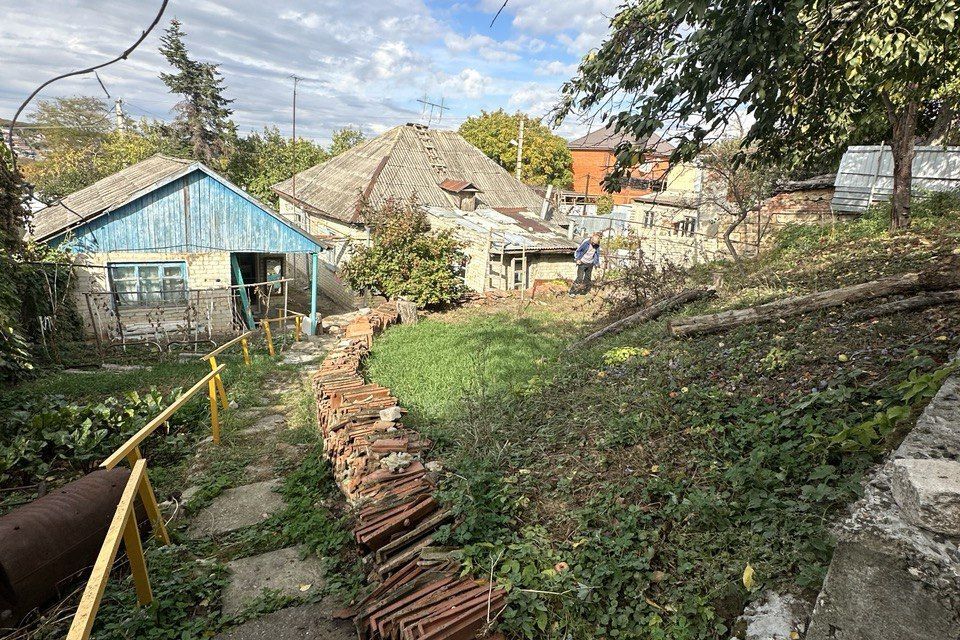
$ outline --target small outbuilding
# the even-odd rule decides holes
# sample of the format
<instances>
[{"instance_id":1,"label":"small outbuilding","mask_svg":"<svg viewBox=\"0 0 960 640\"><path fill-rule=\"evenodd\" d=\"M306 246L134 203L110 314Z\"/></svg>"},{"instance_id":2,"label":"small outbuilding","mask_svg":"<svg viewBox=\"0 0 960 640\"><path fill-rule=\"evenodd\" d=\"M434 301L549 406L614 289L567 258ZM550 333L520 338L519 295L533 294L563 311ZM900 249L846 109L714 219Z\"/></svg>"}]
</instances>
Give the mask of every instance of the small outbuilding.
<instances>
[{"instance_id":1,"label":"small outbuilding","mask_svg":"<svg viewBox=\"0 0 960 640\"><path fill-rule=\"evenodd\" d=\"M32 236L37 241L65 248L78 255L78 308L85 313L87 326L101 341L120 342L147 340L163 345L172 342L201 342L253 327L260 317L286 315L291 292L287 263L289 255L305 254L313 265L309 320L317 321L317 257L330 246L294 225L202 163L158 154L94 183L33 214Z\"/></svg>"}]
</instances>

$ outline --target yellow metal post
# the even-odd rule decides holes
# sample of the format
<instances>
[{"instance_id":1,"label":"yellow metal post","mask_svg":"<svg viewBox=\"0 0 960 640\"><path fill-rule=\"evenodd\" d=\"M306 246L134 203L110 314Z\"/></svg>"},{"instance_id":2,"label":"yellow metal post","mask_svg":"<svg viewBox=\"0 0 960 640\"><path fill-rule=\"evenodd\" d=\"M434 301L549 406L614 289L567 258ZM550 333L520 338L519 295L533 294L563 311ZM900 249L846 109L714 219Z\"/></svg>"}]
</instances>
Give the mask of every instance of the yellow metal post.
<instances>
[{"instance_id":1,"label":"yellow metal post","mask_svg":"<svg viewBox=\"0 0 960 640\"><path fill-rule=\"evenodd\" d=\"M302 318L299 316L295 316L294 320L295 324L295 341L301 341L301 328Z\"/></svg>"},{"instance_id":2,"label":"yellow metal post","mask_svg":"<svg viewBox=\"0 0 960 640\"><path fill-rule=\"evenodd\" d=\"M213 378L211 378L208 383L209 398L211 415L212 437L213 443L219 444L220 440L220 428L218 412L217 397L217 389L216 384Z\"/></svg>"},{"instance_id":3,"label":"yellow metal post","mask_svg":"<svg viewBox=\"0 0 960 640\"><path fill-rule=\"evenodd\" d=\"M245 364L248 366L251 364L251 360L249 352L248 343L246 338L242 338L241 343L243 354Z\"/></svg>"},{"instance_id":4,"label":"yellow metal post","mask_svg":"<svg viewBox=\"0 0 960 640\"><path fill-rule=\"evenodd\" d=\"M160 539L164 545L170 545L170 539L151 484L146 469L144 469L143 478L138 487L138 494L150 520L153 529L154 535ZM125 457L132 468L142 457L139 447L136 447Z\"/></svg>"},{"instance_id":5,"label":"yellow metal post","mask_svg":"<svg viewBox=\"0 0 960 640\"><path fill-rule=\"evenodd\" d=\"M123 538L125 550L130 564L138 599L140 606L152 603L153 597L139 533L137 526L136 518L131 514L127 519L124 529Z\"/></svg>"},{"instance_id":6,"label":"yellow metal post","mask_svg":"<svg viewBox=\"0 0 960 640\"><path fill-rule=\"evenodd\" d=\"M134 500L145 470L146 464L144 460L138 460L134 465L106 534L103 545L100 550L88 580L67 636L67 640L88 640L122 536L126 533L128 522L133 521L134 532L136 527L135 518L132 513ZM133 556L137 555L134 551L135 543L131 542L126 551L134 564ZM138 600L144 595L149 596L138 583ZM139 556L142 560L142 547L139 547L140 552Z\"/></svg>"},{"instance_id":7,"label":"yellow metal post","mask_svg":"<svg viewBox=\"0 0 960 640\"><path fill-rule=\"evenodd\" d=\"M275 356L275 351L272 339L272 334L268 320L261 320L261 326L262 326L267 340L268 352L270 356Z\"/></svg>"},{"instance_id":8,"label":"yellow metal post","mask_svg":"<svg viewBox=\"0 0 960 640\"><path fill-rule=\"evenodd\" d=\"M225 411L228 407L228 401L224 385L219 372L214 378L217 390L222 406ZM212 370L216 372L218 365L215 357L210 357L209 360Z\"/></svg>"}]
</instances>

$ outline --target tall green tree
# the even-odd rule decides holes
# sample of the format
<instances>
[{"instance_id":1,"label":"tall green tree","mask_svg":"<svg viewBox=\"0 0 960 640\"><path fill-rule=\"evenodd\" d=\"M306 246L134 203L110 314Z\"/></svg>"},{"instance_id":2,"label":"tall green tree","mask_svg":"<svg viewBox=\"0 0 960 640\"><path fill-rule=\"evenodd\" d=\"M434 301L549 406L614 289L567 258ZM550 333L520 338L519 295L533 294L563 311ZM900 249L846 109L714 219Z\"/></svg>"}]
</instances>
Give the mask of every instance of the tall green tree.
<instances>
[{"instance_id":1,"label":"tall green tree","mask_svg":"<svg viewBox=\"0 0 960 640\"><path fill-rule=\"evenodd\" d=\"M510 141L516 142L519 134L520 121L524 121L524 135L522 155L521 179L527 183L537 185L552 185L563 188L569 187L572 182L572 157L564 139L552 133L549 128L538 120L520 112L510 115L502 109L491 112L482 111L481 115L469 118L459 127L459 133L468 141L510 172L514 172L516 167L517 147Z\"/></svg>"},{"instance_id":2,"label":"tall green tree","mask_svg":"<svg viewBox=\"0 0 960 640\"><path fill-rule=\"evenodd\" d=\"M271 186L291 177L295 171L299 172L325 161L329 156L322 146L309 140L298 138L294 163L294 144L290 139L282 135L276 127L265 127L262 132L254 132L239 140L234 151L225 162L224 170L230 180L245 189L253 196L275 207L278 205L278 196L272 191Z\"/></svg>"},{"instance_id":3,"label":"tall green tree","mask_svg":"<svg viewBox=\"0 0 960 640\"><path fill-rule=\"evenodd\" d=\"M361 130L357 128L346 127L335 131L333 135L329 153L330 157L338 155L362 142L366 141L366 137Z\"/></svg>"},{"instance_id":4,"label":"tall green tree","mask_svg":"<svg viewBox=\"0 0 960 640\"><path fill-rule=\"evenodd\" d=\"M31 117L35 129L29 129L31 142L40 148L82 148L94 145L115 127L107 106L101 99L89 96L72 96L39 101Z\"/></svg>"},{"instance_id":5,"label":"tall green tree","mask_svg":"<svg viewBox=\"0 0 960 640\"><path fill-rule=\"evenodd\" d=\"M940 140L956 121L960 59L954 27L960 0L850 0L840 3L823 0L775 0L762 4L730 0L691 3L686 0L629 0L612 19L610 37L581 63L576 77L564 85L558 120L574 112L604 111L617 128L645 141L651 133L664 132L677 144L672 160L690 160L725 133L738 116L748 114L752 120L741 142L754 162L784 161L789 167L834 154L864 127L885 118L886 139L891 141L894 163L894 189L891 228L908 225L915 139ZM612 180L621 180L646 150L622 145Z\"/></svg>"},{"instance_id":6,"label":"tall green tree","mask_svg":"<svg viewBox=\"0 0 960 640\"><path fill-rule=\"evenodd\" d=\"M182 31L180 22L174 19L161 38L160 52L174 69L174 73L161 73L160 77L172 93L179 94L184 98L176 105L177 117L171 128L194 159L210 163L225 156L229 149L231 140L236 138L235 126L230 120L232 110L228 107L233 101L224 97L223 79L216 64L197 61L191 58L184 41L186 34Z\"/></svg>"}]
</instances>

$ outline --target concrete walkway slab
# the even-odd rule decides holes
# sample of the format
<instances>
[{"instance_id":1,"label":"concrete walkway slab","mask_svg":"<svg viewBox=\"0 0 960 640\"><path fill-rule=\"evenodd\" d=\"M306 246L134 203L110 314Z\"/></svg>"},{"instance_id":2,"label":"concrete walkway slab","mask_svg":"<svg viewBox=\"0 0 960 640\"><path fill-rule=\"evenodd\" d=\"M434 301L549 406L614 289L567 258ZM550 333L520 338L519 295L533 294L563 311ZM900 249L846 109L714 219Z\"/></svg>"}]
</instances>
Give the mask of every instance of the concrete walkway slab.
<instances>
[{"instance_id":1,"label":"concrete walkway slab","mask_svg":"<svg viewBox=\"0 0 960 640\"><path fill-rule=\"evenodd\" d=\"M321 561L315 556L300 557L305 550L301 547L289 547L282 549L232 561L226 565L230 573L230 582L222 594L223 614L229 616L240 612L244 606L260 596L264 590L277 591L286 596L299 597L308 597L325 587L325 575Z\"/></svg>"},{"instance_id":2,"label":"concrete walkway slab","mask_svg":"<svg viewBox=\"0 0 960 640\"><path fill-rule=\"evenodd\" d=\"M286 422L286 416L279 414L267 414L260 418L250 426L239 431L239 435L252 435L282 429Z\"/></svg>"},{"instance_id":3,"label":"concrete walkway slab","mask_svg":"<svg viewBox=\"0 0 960 640\"><path fill-rule=\"evenodd\" d=\"M329 615L330 607L322 602L283 609L246 623L215 636L215 640L355 640L357 636L352 623L346 620L330 620Z\"/></svg>"},{"instance_id":4,"label":"concrete walkway slab","mask_svg":"<svg viewBox=\"0 0 960 640\"><path fill-rule=\"evenodd\" d=\"M195 516L187 532L188 536L193 539L228 533L257 523L283 508L284 504L281 496L273 490L280 486L280 480L273 479L226 490Z\"/></svg>"}]
</instances>

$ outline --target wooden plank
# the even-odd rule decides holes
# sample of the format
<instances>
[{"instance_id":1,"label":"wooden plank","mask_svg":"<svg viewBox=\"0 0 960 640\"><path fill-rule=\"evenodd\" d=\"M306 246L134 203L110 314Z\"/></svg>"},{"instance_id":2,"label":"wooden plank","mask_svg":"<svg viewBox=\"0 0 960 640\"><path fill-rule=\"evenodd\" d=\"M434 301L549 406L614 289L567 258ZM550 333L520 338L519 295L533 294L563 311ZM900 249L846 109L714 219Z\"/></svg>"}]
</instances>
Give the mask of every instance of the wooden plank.
<instances>
[{"instance_id":1,"label":"wooden plank","mask_svg":"<svg viewBox=\"0 0 960 640\"><path fill-rule=\"evenodd\" d=\"M254 330L250 330L218 347L209 353L199 358L202 360L207 360L211 358L214 358L222 352L238 343L243 343L252 336L255 332Z\"/></svg>"},{"instance_id":2,"label":"wooden plank","mask_svg":"<svg viewBox=\"0 0 960 640\"><path fill-rule=\"evenodd\" d=\"M102 468L111 469L135 450L143 440L164 423L195 394L206 386L208 382L220 373L227 366L221 364L218 368L208 373L187 391L159 414L128 440L110 456L100 464Z\"/></svg>"},{"instance_id":3,"label":"wooden plank","mask_svg":"<svg viewBox=\"0 0 960 640\"><path fill-rule=\"evenodd\" d=\"M67 640L88 640L97 611L129 517L138 488L145 472L146 462L138 459L134 466L123 492L88 581L67 636Z\"/></svg>"}]
</instances>

